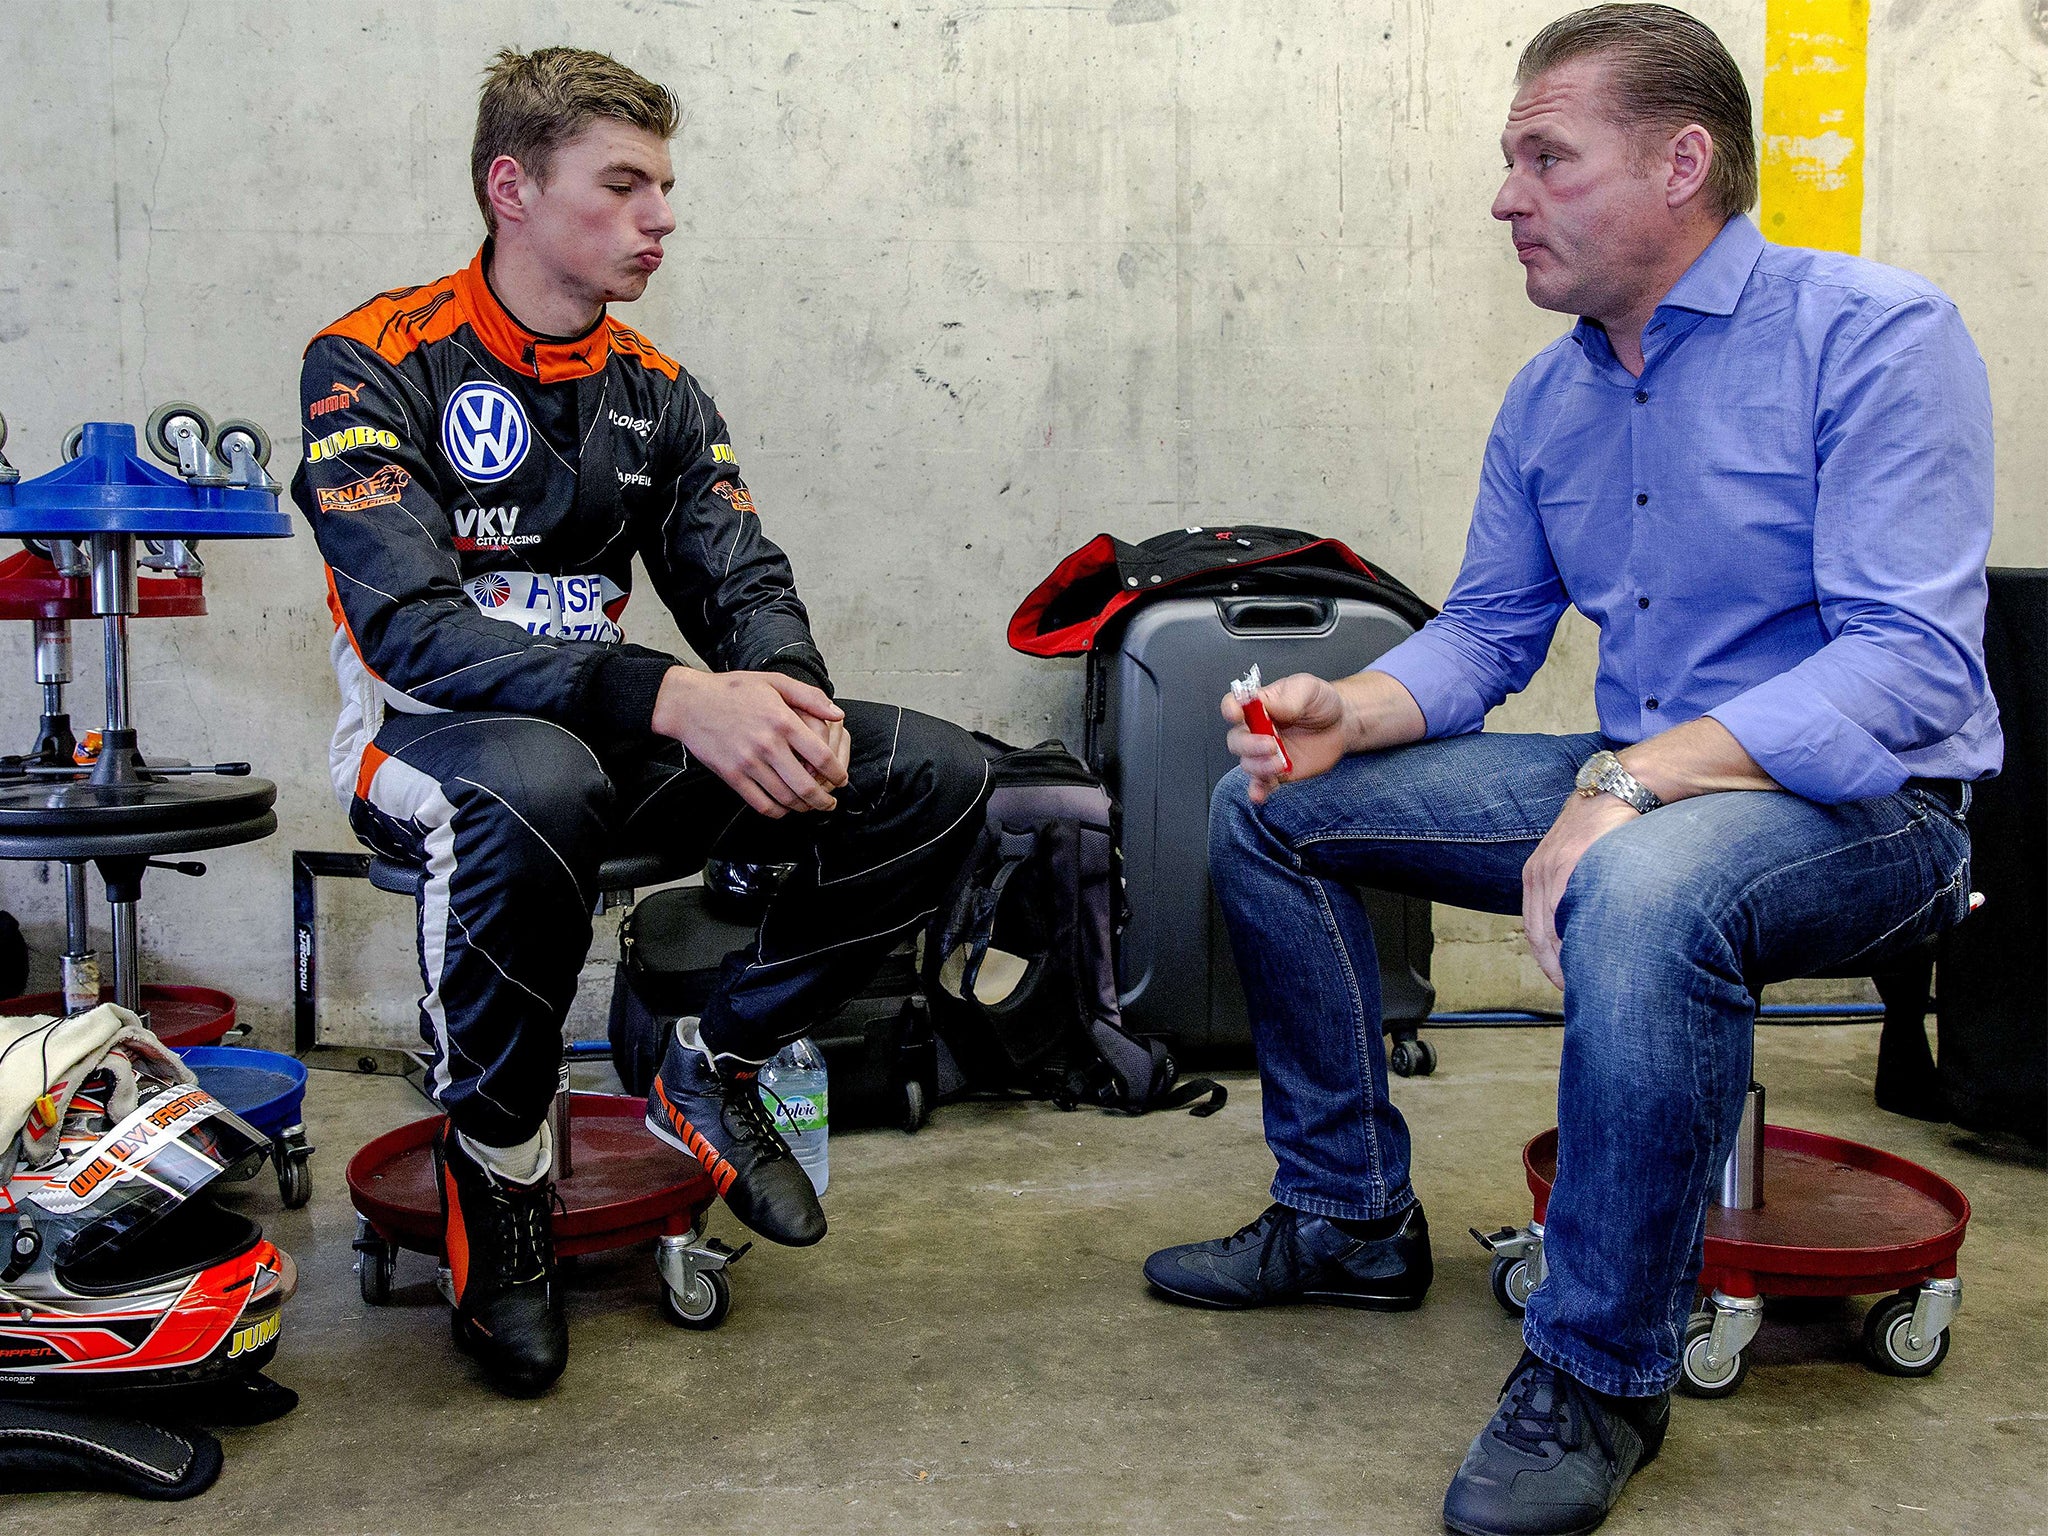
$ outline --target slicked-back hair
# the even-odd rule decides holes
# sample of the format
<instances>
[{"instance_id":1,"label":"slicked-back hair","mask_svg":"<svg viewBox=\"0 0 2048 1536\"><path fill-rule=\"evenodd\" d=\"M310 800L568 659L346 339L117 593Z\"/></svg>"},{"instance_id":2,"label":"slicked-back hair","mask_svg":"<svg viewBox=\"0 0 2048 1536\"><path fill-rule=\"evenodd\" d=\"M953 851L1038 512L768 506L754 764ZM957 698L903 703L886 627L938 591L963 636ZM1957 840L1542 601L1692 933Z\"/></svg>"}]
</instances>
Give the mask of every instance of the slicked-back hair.
<instances>
[{"instance_id":1,"label":"slicked-back hair","mask_svg":"<svg viewBox=\"0 0 2048 1536\"><path fill-rule=\"evenodd\" d=\"M607 55L589 50L557 46L522 54L509 48L501 49L485 72L471 157L473 190L489 231L497 231L486 184L489 168L501 155L513 158L526 172L545 182L556 151L596 119L611 119L653 132L666 141L676 133L679 106L671 92Z\"/></svg>"},{"instance_id":2,"label":"slicked-back hair","mask_svg":"<svg viewBox=\"0 0 2048 1536\"><path fill-rule=\"evenodd\" d=\"M1621 127L1674 131L1694 122L1706 129L1714 145L1704 192L1727 217L1753 207L1758 195L1757 157L1750 96L1738 68L1715 32L1691 15L1664 4L1615 2L1577 11L1548 24L1528 45L1517 64L1518 86L1568 61L1595 56L1608 64L1608 108Z\"/></svg>"}]
</instances>

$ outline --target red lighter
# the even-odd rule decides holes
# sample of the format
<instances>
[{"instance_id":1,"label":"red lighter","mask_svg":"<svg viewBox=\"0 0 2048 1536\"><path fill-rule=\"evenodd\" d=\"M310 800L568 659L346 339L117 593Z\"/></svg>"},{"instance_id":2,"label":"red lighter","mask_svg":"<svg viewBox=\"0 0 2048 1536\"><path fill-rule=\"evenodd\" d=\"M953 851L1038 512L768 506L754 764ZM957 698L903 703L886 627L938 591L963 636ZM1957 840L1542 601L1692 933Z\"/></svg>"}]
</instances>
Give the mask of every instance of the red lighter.
<instances>
[{"instance_id":1,"label":"red lighter","mask_svg":"<svg viewBox=\"0 0 2048 1536\"><path fill-rule=\"evenodd\" d=\"M1292 763L1266 708L1258 695L1261 687L1261 678L1259 666L1254 663L1243 678L1235 680L1230 684L1232 696L1242 706L1247 726L1255 732L1271 737L1279 751L1283 772L1291 772Z\"/></svg>"}]
</instances>

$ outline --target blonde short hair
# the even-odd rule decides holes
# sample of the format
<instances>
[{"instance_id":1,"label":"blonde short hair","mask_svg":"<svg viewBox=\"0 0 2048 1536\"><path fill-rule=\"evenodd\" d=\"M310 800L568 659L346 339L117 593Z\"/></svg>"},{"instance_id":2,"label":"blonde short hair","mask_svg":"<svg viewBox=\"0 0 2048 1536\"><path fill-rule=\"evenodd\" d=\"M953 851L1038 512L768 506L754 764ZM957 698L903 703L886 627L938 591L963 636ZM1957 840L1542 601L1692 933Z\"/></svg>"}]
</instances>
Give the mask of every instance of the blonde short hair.
<instances>
[{"instance_id":1,"label":"blonde short hair","mask_svg":"<svg viewBox=\"0 0 2048 1536\"><path fill-rule=\"evenodd\" d=\"M1610 62L1611 111L1621 127L1671 131L1695 122L1706 129L1714 145L1704 193L1726 217L1748 210L1757 201L1759 176L1750 97L1738 67L1714 31L1691 15L1664 4L1616 2L1581 10L1552 22L1531 41L1519 60L1516 77L1518 86L1569 60L1591 56Z\"/></svg>"},{"instance_id":2,"label":"blonde short hair","mask_svg":"<svg viewBox=\"0 0 2048 1536\"><path fill-rule=\"evenodd\" d=\"M679 108L673 93L605 54L560 45L523 54L502 48L485 72L471 157L473 189L488 229L496 233L486 185L489 168L500 156L511 156L526 171L544 182L551 169L554 152L596 119L612 119L652 132L665 140L675 135Z\"/></svg>"}]
</instances>

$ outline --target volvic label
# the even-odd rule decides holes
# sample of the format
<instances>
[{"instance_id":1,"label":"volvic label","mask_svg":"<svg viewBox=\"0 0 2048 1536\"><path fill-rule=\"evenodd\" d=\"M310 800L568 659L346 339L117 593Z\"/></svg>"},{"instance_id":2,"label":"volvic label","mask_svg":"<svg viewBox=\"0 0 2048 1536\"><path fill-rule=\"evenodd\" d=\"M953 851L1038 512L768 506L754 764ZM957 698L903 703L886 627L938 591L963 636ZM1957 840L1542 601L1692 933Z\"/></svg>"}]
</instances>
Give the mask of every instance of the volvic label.
<instances>
[{"instance_id":1,"label":"volvic label","mask_svg":"<svg viewBox=\"0 0 2048 1536\"><path fill-rule=\"evenodd\" d=\"M779 1100L764 1094L764 1101L770 1110L778 1131L786 1137L797 1132L811 1131L826 1127L828 1120L827 1092L821 1090L815 1094L801 1093L780 1094Z\"/></svg>"}]
</instances>

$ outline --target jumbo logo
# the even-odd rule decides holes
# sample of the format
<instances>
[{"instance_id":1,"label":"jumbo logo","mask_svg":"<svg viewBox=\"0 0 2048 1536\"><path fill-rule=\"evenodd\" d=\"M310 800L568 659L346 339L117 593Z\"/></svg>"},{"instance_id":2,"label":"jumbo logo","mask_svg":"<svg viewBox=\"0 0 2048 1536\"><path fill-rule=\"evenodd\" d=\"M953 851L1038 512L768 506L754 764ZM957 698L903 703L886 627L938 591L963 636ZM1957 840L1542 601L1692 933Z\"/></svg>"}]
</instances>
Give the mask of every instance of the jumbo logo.
<instances>
[{"instance_id":1,"label":"jumbo logo","mask_svg":"<svg viewBox=\"0 0 2048 1536\"><path fill-rule=\"evenodd\" d=\"M487 381L473 381L455 390L443 412L441 443L455 469L470 482L488 484L506 479L520 465L528 449L531 435L527 418L516 397L503 387Z\"/></svg>"},{"instance_id":2,"label":"jumbo logo","mask_svg":"<svg viewBox=\"0 0 2048 1536\"><path fill-rule=\"evenodd\" d=\"M281 1314L275 1312L258 1322L237 1329L231 1341L227 1358L231 1359L260 1348L277 1337L281 1329Z\"/></svg>"},{"instance_id":3,"label":"jumbo logo","mask_svg":"<svg viewBox=\"0 0 2048 1536\"><path fill-rule=\"evenodd\" d=\"M396 449L399 441L391 431L359 425L314 441L308 448L306 457L309 462L319 462L338 457L356 448L372 446L388 449Z\"/></svg>"}]
</instances>

